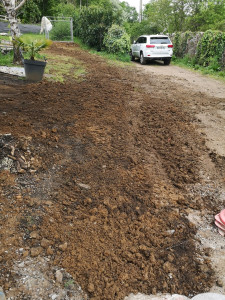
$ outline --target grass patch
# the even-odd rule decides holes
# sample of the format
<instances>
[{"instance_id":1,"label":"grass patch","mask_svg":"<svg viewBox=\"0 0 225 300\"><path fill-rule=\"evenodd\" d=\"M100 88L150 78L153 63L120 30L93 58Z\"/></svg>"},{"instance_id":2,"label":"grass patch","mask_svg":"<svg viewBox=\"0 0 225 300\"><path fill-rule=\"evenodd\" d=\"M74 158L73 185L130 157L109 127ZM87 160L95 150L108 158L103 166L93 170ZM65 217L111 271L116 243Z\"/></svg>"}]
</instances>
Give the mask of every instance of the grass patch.
<instances>
[{"instance_id":1,"label":"grass patch","mask_svg":"<svg viewBox=\"0 0 225 300\"><path fill-rule=\"evenodd\" d=\"M6 41L10 40L10 36L6 35L8 36L0 36L0 40L8 40Z\"/></svg>"},{"instance_id":2,"label":"grass patch","mask_svg":"<svg viewBox=\"0 0 225 300\"><path fill-rule=\"evenodd\" d=\"M194 59L188 56L183 57L185 58L175 58L175 56L172 60L172 63L175 65L192 70L198 71L200 74L207 75L216 79L220 79L224 81L225 81L225 70L220 70L219 66L217 65L219 64L214 61L212 61L210 65L206 67L201 66L195 63Z\"/></svg>"},{"instance_id":3,"label":"grass patch","mask_svg":"<svg viewBox=\"0 0 225 300\"><path fill-rule=\"evenodd\" d=\"M0 51L0 66L19 66L13 64L13 51L11 51L6 54L2 54ZM43 35L37 34L25 34L23 35L36 40L43 39ZM7 40L7 41L11 39L11 36L0 36L0 40ZM42 57L44 56L40 55L36 57L42 59L44 58Z\"/></svg>"},{"instance_id":4,"label":"grass patch","mask_svg":"<svg viewBox=\"0 0 225 300\"><path fill-rule=\"evenodd\" d=\"M13 51L11 51L6 54L4 54L0 53L0 66L14 66L13 63Z\"/></svg>"},{"instance_id":5,"label":"grass patch","mask_svg":"<svg viewBox=\"0 0 225 300\"><path fill-rule=\"evenodd\" d=\"M44 37L45 39L45 35L41 34L34 34L30 33L28 34L24 34L20 36L25 36L29 39L39 40L43 40Z\"/></svg>"},{"instance_id":6,"label":"grass patch","mask_svg":"<svg viewBox=\"0 0 225 300\"><path fill-rule=\"evenodd\" d=\"M44 73L50 75L48 76L49 80L53 80L59 82L64 82L66 79L71 78L78 80L81 80L82 76L86 75L86 71L84 67L80 61L74 58L69 57L67 56L55 55L51 55L51 56L48 60L48 62ZM49 54L46 52L42 52L42 54Z\"/></svg>"},{"instance_id":7,"label":"grass patch","mask_svg":"<svg viewBox=\"0 0 225 300\"><path fill-rule=\"evenodd\" d=\"M121 66L126 66L130 65L130 58L129 54L112 54L105 51L98 51L84 44L79 38L75 37L74 40L75 43L79 44L79 45L82 49L87 50L92 54L95 54L100 56L107 60L109 61L107 62L113 62Z\"/></svg>"}]
</instances>

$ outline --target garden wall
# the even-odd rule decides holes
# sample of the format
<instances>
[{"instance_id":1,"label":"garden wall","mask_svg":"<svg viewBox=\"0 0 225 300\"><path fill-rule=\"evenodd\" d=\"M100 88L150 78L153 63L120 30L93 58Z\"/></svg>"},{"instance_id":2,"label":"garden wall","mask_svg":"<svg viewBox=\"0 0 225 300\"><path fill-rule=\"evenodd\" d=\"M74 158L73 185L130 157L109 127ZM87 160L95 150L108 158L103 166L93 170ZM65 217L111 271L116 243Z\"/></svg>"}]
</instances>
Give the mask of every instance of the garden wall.
<instances>
[{"instance_id":1,"label":"garden wall","mask_svg":"<svg viewBox=\"0 0 225 300\"><path fill-rule=\"evenodd\" d=\"M205 32L199 32L195 33L189 32L182 33L178 32L170 36L172 40L174 45L174 53L175 57L184 58L182 57L188 56L193 59L195 63L204 66L208 66L213 63L215 65L217 64L220 69L225 69L225 32L209 30Z\"/></svg>"}]
</instances>

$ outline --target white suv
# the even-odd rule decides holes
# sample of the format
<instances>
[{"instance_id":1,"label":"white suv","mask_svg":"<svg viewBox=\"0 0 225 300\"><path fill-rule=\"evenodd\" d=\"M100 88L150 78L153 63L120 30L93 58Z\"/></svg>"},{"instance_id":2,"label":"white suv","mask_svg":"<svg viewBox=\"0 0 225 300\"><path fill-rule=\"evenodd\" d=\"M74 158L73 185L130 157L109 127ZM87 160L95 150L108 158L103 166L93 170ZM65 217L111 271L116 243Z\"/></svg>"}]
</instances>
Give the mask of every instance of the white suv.
<instances>
[{"instance_id":1,"label":"white suv","mask_svg":"<svg viewBox=\"0 0 225 300\"><path fill-rule=\"evenodd\" d=\"M171 41L168 36L164 35L141 35L133 45L132 43L131 50L130 54L131 56L131 60L134 62L135 58L139 58L141 64L145 64L149 60L163 60L165 65L169 65L173 54L173 45Z\"/></svg>"}]
</instances>

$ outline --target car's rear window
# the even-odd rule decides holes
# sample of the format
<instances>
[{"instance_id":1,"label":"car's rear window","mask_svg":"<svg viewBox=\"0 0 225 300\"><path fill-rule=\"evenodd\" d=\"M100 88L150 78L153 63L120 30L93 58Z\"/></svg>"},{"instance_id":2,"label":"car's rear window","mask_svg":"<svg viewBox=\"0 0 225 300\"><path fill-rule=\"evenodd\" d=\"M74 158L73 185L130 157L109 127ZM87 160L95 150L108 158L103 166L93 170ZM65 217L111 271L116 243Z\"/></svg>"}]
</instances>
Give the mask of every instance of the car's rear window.
<instances>
[{"instance_id":1,"label":"car's rear window","mask_svg":"<svg viewBox=\"0 0 225 300\"><path fill-rule=\"evenodd\" d=\"M152 37L154 38L150 38L150 44L169 44L171 43L169 39L170 38L164 37Z\"/></svg>"}]
</instances>

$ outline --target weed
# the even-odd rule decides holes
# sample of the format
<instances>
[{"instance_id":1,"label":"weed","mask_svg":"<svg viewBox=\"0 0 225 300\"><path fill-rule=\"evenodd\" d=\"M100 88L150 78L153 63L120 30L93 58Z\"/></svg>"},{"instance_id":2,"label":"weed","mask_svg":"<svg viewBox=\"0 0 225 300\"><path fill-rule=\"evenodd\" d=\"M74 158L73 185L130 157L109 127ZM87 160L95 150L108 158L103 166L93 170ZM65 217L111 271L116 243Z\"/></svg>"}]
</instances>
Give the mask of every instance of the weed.
<instances>
[{"instance_id":1,"label":"weed","mask_svg":"<svg viewBox=\"0 0 225 300\"><path fill-rule=\"evenodd\" d=\"M70 279L64 283L64 287L67 289L69 289L74 286L74 280L72 279Z\"/></svg>"},{"instance_id":2,"label":"weed","mask_svg":"<svg viewBox=\"0 0 225 300\"><path fill-rule=\"evenodd\" d=\"M185 58L178 58L174 57L172 60L173 64L186 68L193 70L193 69L205 75L209 75L212 77L219 79L225 80L225 71L223 70L221 70L221 68L219 65L217 58L211 58L209 61L209 65L204 67L197 64L196 63L195 59L188 56L183 57Z\"/></svg>"}]
</instances>

